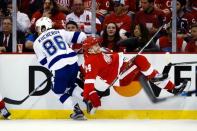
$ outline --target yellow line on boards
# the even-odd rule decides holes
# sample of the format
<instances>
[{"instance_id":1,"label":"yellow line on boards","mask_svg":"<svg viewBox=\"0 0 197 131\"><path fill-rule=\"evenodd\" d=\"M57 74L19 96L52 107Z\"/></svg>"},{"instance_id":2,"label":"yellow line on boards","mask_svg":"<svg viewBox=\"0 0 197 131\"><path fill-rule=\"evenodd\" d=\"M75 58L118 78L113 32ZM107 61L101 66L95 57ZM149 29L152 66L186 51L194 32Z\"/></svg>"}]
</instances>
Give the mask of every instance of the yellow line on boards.
<instances>
[{"instance_id":1,"label":"yellow line on boards","mask_svg":"<svg viewBox=\"0 0 197 131\"><path fill-rule=\"evenodd\" d=\"M95 115L88 115L86 112L85 114L88 119L197 119L197 110L98 110ZM72 112L71 110L10 110L12 115L11 116L12 119L69 119L69 117Z\"/></svg>"}]
</instances>

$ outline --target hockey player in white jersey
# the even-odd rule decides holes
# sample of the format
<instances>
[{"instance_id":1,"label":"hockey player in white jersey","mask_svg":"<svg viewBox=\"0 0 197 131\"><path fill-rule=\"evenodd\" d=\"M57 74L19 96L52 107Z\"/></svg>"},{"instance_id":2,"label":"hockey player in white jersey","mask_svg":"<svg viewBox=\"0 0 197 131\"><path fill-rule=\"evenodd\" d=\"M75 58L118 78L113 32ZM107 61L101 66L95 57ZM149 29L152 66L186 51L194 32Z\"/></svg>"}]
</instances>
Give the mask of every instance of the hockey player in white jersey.
<instances>
[{"instance_id":1,"label":"hockey player in white jersey","mask_svg":"<svg viewBox=\"0 0 197 131\"><path fill-rule=\"evenodd\" d=\"M63 30L58 30L52 29L52 22L49 18L45 17L41 17L43 18L38 19L36 23L36 31L38 32L39 36L35 41L33 47L39 62L44 66L50 70L52 72L53 76L52 80L53 84L52 90L58 96L61 103L66 105L67 106L72 108L74 112L69 117L75 120L84 120L85 118L84 114L76 101L74 101L73 97L82 97L81 92L76 89L75 81L76 79L79 68L77 62L78 58L76 53L69 47L68 43L81 43L86 37L85 33L81 32L70 32Z\"/></svg>"}]
</instances>

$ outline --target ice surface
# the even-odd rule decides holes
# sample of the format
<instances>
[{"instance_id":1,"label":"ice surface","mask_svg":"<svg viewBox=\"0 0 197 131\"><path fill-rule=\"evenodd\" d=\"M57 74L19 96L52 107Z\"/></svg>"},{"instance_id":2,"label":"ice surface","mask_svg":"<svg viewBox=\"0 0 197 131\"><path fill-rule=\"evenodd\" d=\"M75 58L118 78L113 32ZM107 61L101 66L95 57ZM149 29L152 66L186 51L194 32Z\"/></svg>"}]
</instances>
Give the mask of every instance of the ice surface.
<instances>
[{"instance_id":1,"label":"ice surface","mask_svg":"<svg viewBox=\"0 0 197 131\"><path fill-rule=\"evenodd\" d=\"M197 120L93 120L83 121L63 120L0 120L0 131L197 131Z\"/></svg>"}]
</instances>

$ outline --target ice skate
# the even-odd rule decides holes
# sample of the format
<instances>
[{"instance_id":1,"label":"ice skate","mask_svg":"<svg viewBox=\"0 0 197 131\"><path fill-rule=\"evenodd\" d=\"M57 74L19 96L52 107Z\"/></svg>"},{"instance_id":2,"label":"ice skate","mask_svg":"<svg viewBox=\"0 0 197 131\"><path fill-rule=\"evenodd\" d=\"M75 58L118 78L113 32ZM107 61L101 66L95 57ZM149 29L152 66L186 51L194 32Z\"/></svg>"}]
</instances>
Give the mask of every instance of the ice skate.
<instances>
[{"instance_id":1,"label":"ice skate","mask_svg":"<svg viewBox=\"0 0 197 131\"><path fill-rule=\"evenodd\" d=\"M170 92L174 94L174 95L178 95L182 93L183 91L187 86L188 80L185 79L179 86L177 86L172 90L168 92Z\"/></svg>"},{"instance_id":2,"label":"ice skate","mask_svg":"<svg viewBox=\"0 0 197 131\"><path fill-rule=\"evenodd\" d=\"M71 119L76 120L87 120L87 118L85 117L83 112L80 108L78 104L77 103L74 107L74 114L73 112L70 116Z\"/></svg>"},{"instance_id":3,"label":"ice skate","mask_svg":"<svg viewBox=\"0 0 197 131\"><path fill-rule=\"evenodd\" d=\"M5 118L3 119L8 119L9 121L10 117L11 114L6 107L4 107L4 108L0 110L0 114Z\"/></svg>"},{"instance_id":4,"label":"ice skate","mask_svg":"<svg viewBox=\"0 0 197 131\"><path fill-rule=\"evenodd\" d=\"M95 113L97 109L98 108L94 108L91 103L91 102L84 100L85 103L87 107L87 113L92 115L95 114Z\"/></svg>"}]
</instances>

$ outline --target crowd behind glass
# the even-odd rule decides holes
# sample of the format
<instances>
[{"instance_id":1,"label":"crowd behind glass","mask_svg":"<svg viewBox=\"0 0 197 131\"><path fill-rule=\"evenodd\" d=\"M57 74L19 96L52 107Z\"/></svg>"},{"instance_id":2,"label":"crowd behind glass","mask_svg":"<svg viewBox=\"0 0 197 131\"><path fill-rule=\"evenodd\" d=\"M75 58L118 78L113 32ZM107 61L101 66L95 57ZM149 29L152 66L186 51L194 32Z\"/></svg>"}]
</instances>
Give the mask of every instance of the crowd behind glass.
<instances>
[{"instance_id":1,"label":"crowd behind glass","mask_svg":"<svg viewBox=\"0 0 197 131\"><path fill-rule=\"evenodd\" d=\"M164 27L145 50L147 52L172 52L172 26L171 22L172 16L172 10L171 6L172 0L96 0L96 27L97 35L103 38L102 47L112 52L137 52L146 44L162 25L166 24ZM35 22L41 17L49 17L53 22L53 28L58 29L64 29L70 31L82 31L91 36L92 31L91 20L92 22L91 0L21 0L17 0L17 44L23 44L23 52L33 52L33 42L38 36L35 30ZM197 53L197 0L177 0L177 9L176 7L177 15L177 52L182 52ZM0 53L12 53L12 15L13 9L11 0L0 0ZM81 48L81 43L75 43L72 48L76 50Z\"/></svg>"}]
</instances>

